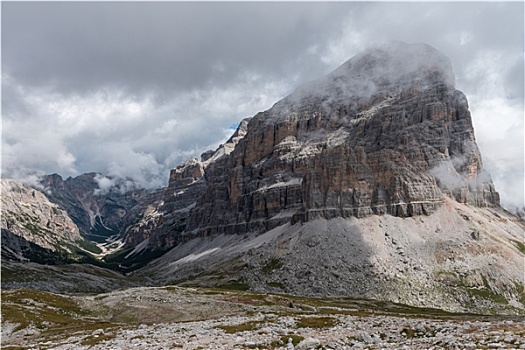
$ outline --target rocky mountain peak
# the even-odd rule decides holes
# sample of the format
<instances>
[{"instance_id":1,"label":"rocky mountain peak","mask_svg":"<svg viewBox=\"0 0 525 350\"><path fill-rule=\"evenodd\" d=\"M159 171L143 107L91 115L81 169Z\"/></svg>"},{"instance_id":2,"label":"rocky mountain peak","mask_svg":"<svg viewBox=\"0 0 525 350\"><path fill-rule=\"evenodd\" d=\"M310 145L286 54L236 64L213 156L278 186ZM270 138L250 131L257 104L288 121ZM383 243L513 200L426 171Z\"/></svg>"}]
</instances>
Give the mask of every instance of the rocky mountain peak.
<instances>
[{"instance_id":1,"label":"rocky mountain peak","mask_svg":"<svg viewBox=\"0 0 525 350\"><path fill-rule=\"evenodd\" d=\"M248 122L246 133L230 153L208 165L205 172L208 188L190 215L189 228L195 232L217 233L265 230L285 222L307 221L320 217L362 217L373 214L388 214L399 216L430 214L443 203L443 195L448 195L461 202L484 206L499 204L499 197L488 176L483 173L480 153L475 142L474 131L466 97L454 87L454 77L450 61L446 56L428 45L396 42L358 54L328 75L301 87L266 111L258 114Z\"/></svg>"},{"instance_id":2,"label":"rocky mountain peak","mask_svg":"<svg viewBox=\"0 0 525 350\"><path fill-rule=\"evenodd\" d=\"M455 78L450 60L443 54L429 45L423 44L407 44L399 41L395 41L385 45L371 48L347 61L334 71L319 79L305 84L297 88L291 95L280 101L273 108L280 110L273 117L282 118L298 110L303 110L305 106L314 106L321 112L330 113L332 108L352 103L356 105L374 100L391 98L400 94L405 90L412 90L423 91L433 87L454 88ZM269 120L272 124L276 120Z\"/></svg>"},{"instance_id":3,"label":"rocky mountain peak","mask_svg":"<svg viewBox=\"0 0 525 350\"><path fill-rule=\"evenodd\" d=\"M451 63L449 58L434 48L426 44L409 44L399 41L394 41L385 45L372 48L350 59L340 67L330 74L327 78L332 80L341 79L356 79L369 80L393 84L400 84L411 85L418 81L426 79L433 82L440 81L453 87L455 79Z\"/></svg>"}]
</instances>

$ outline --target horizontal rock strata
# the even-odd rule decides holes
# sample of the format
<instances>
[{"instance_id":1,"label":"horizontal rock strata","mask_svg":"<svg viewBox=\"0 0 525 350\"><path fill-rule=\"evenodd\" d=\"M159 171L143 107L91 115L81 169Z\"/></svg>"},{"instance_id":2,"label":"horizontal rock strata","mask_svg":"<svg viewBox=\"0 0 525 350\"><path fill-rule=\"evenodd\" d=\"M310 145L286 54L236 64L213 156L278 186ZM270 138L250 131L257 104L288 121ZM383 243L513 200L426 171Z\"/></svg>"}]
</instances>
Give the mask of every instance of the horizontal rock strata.
<instances>
[{"instance_id":1,"label":"horizontal rock strata","mask_svg":"<svg viewBox=\"0 0 525 350\"><path fill-rule=\"evenodd\" d=\"M373 214L388 214L402 217L431 214L440 206L445 193L460 202L483 206L499 205L499 197L489 177L483 172L480 153L475 142L474 131L466 97L454 87L454 76L448 58L429 46L394 43L384 48L371 50L355 57L327 76L300 88L291 95L275 104L270 110L258 114L248 123L246 133L230 154L211 163L204 172L207 188L189 217L187 230L204 236L267 230L287 222L309 221L317 218L354 217L360 218Z\"/></svg>"}]
</instances>

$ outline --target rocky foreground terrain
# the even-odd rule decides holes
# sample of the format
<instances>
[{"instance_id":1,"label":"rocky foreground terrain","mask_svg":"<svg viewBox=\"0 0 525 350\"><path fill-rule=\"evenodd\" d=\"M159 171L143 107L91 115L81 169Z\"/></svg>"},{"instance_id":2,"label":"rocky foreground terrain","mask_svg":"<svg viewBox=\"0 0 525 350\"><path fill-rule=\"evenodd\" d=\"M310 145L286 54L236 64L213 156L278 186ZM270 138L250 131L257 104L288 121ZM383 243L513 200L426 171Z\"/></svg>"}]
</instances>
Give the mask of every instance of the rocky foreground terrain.
<instances>
[{"instance_id":1,"label":"rocky foreground terrain","mask_svg":"<svg viewBox=\"0 0 525 350\"><path fill-rule=\"evenodd\" d=\"M525 349L525 319L514 316L485 316L469 314L453 314L434 309L415 308L399 304L344 298L309 298L218 289L202 289L169 286L160 288L137 288L87 296L64 296L28 290L2 291L2 349L232 349L451 349L500 349L504 348Z\"/></svg>"}]
</instances>

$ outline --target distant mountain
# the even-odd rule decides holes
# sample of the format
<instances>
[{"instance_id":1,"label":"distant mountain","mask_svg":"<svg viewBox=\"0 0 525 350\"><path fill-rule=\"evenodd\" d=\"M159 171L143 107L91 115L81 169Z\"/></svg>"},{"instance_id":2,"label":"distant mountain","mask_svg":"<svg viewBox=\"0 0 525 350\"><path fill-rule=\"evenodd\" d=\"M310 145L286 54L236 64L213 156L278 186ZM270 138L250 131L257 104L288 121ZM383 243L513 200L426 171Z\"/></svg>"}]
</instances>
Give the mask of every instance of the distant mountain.
<instances>
[{"instance_id":1,"label":"distant mountain","mask_svg":"<svg viewBox=\"0 0 525 350\"><path fill-rule=\"evenodd\" d=\"M121 274L105 268L111 266L97 257L103 251L95 244L81 235L81 231L65 210L55 203L51 202L43 192L13 180L1 178L0 182L1 194L1 277L2 289L29 288L61 293L86 293L101 292L136 285L137 281L127 279Z\"/></svg>"},{"instance_id":2,"label":"distant mountain","mask_svg":"<svg viewBox=\"0 0 525 350\"><path fill-rule=\"evenodd\" d=\"M65 180L58 174L46 175L41 179L41 183L48 198L66 211L79 228L82 236L96 242L104 242L109 236L118 236L124 225L126 213L137 204L139 200L147 194L146 190L137 187L130 181L122 186L114 186L107 189L101 190L97 180L104 177L100 174L94 173L86 173L74 178L70 177Z\"/></svg>"},{"instance_id":3,"label":"distant mountain","mask_svg":"<svg viewBox=\"0 0 525 350\"><path fill-rule=\"evenodd\" d=\"M12 260L26 262L31 261L39 263L52 263L50 264L77 262L86 262L95 260L89 255L89 250L96 251L97 247L82 237L77 226L63 209L48 200L44 194L24 184L8 179L1 179L1 191L2 213L1 220L2 242L2 257Z\"/></svg>"}]
</instances>

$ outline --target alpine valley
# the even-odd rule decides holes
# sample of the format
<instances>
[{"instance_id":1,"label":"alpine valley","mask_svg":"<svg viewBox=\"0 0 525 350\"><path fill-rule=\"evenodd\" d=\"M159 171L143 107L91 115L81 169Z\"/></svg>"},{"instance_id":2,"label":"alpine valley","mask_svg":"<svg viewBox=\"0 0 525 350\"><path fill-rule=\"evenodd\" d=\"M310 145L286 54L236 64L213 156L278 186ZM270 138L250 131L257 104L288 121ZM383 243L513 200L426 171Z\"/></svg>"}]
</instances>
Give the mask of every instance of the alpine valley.
<instances>
[{"instance_id":1,"label":"alpine valley","mask_svg":"<svg viewBox=\"0 0 525 350\"><path fill-rule=\"evenodd\" d=\"M132 181L111 179L118 184L106 190L100 185L105 176L93 172L64 180L56 174L43 177L37 187L2 178L2 285L4 301L19 290L63 298L71 294L103 293L105 299L127 290L139 299L169 286L178 293L195 287L195 301L205 297L204 289L220 295L251 296L250 302L291 299L316 315L321 301L335 310L346 300L361 300L361 307L389 313L393 308L470 315L525 315L525 265L524 222L500 206L499 195L483 165L476 141L466 96L457 89L450 59L428 45L394 42L357 55L328 75L300 87L268 110L241 121L236 131L226 143L170 170L168 187L150 191L136 187ZM26 325L6 332L11 337L25 327L39 327L18 306L4 303L1 320L21 325L20 315L25 314ZM87 308L86 298L73 301ZM290 346L310 348L290 340ZM228 315L217 310L210 317ZM286 340L273 346L285 346Z\"/></svg>"}]
</instances>

